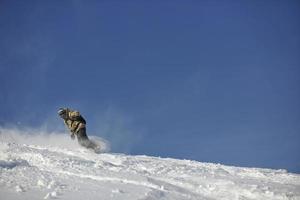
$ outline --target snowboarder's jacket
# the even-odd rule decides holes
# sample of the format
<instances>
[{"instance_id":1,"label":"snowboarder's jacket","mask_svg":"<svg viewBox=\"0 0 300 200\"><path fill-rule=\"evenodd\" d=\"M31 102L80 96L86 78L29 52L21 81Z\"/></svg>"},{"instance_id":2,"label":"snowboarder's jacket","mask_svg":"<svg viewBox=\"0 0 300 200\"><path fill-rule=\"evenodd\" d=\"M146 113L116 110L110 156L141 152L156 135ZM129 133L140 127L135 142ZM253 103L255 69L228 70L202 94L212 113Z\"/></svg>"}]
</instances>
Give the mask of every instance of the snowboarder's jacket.
<instances>
[{"instance_id":1,"label":"snowboarder's jacket","mask_svg":"<svg viewBox=\"0 0 300 200\"><path fill-rule=\"evenodd\" d=\"M82 129L86 127L86 123L85 119L81 116L79 112L74 110L71 110L67 108L66 111L66 119L65 117L64 122L67 126L73 135L78 133L80 129Z\"/></svg>"}]
</instances>

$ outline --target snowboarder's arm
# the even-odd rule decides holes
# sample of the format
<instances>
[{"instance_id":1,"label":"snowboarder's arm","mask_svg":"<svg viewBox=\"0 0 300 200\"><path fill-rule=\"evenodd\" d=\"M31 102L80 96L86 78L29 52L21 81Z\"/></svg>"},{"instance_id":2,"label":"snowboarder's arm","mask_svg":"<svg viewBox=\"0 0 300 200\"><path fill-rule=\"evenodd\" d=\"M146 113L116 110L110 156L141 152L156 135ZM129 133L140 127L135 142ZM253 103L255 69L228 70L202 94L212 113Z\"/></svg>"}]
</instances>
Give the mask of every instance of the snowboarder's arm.
<instances>
[{"instance_id":1,"label":"snowboarder's arm","mask_svg":"<svg viewBox=\"0 0 300 200\"><path fill-rule=\"evenodd\" d=\"M73 111L69 111L69 118L72 120L76 120L81 116L79 112L75 110Z\"/></svg>"}]
</instances>

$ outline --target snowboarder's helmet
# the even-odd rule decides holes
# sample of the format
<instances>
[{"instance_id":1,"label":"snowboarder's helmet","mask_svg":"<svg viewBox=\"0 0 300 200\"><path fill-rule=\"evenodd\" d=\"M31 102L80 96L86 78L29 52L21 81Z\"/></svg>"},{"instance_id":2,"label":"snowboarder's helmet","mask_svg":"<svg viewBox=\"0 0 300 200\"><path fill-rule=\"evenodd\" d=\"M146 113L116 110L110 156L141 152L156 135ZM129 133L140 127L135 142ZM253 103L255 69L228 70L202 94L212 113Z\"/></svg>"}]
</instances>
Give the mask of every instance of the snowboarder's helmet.
<instances>
[{"instance_id":1,"label":"snowboarder's helmet","mask_svg":"<svg viewBox=\"0 0 300 200\"><path fill-rule=\"evenodd\" d=\"M58 111L58 113L60 116L64 116L66 113L66 109L62 108L61 107Z\"/></svg>"}]
</instances>

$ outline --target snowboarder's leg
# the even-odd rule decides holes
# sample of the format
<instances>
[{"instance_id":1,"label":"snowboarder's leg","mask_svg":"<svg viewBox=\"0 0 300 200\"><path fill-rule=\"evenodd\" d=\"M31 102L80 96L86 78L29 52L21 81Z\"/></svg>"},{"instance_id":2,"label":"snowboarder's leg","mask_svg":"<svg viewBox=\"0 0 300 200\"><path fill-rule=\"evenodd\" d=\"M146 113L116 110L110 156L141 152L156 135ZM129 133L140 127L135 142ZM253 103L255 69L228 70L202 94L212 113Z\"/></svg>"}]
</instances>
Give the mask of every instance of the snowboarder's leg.
<instances>
[{"instance_id":1,"label":"snowboarder's leg","mask_svg":"<svg viewBox=\"0 0 300 200\"><path fill-rule=\"evenodd\" d=\"M78 142L81 146L85 146L86 147L89 140L86 134L86 130L85 128L81 128L77 133L77 136Z\"/></svg>"},{"instance_id":2,"label":"snowboarder's leg","mask_svg":"<svg viewBox=\"0 0 300 200\"><path fill-rule=\"evenodd\" d=\"M83 128L79 129L79 130L77 134L78 143L82 146L86 147L87 148L91 148L95 147L93 145L87 136L86 132L86 128Z\"/></svg>"}]
</instances>

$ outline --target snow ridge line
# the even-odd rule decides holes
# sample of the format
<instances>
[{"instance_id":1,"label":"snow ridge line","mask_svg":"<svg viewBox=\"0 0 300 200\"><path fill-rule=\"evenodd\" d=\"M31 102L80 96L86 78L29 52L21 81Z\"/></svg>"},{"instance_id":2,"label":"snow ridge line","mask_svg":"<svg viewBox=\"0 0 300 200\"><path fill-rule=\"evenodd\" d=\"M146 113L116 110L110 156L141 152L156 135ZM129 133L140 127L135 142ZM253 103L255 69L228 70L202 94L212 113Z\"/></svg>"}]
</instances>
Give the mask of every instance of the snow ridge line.
<instances>
[{"instance_id":1,"label":"snow ridge line","mask_svg":"<svg viewBox=\"0 0 300 200\"><path fill-rule=\"evenodd\" d=\"M193 192L181 187L177 185L174 185L174 187L177 187L181 189L179 191L173 190L167 190L165 185L161 184L161 185L154 184L150 182L135 181L126 179L108 177L96 176L84 174L77 174L72 172L59 170L51 171L43 169L39 169L42 171L53 173L61 174L71 176L75 176L77 177L90 179L98 181L106 181L117 182L121 183L130 184L138 186L142 186L150 188L150 189L162 192L174 192L182 196L188 197L189 198L198 196L198 199L200 194L196 194ZM148 179L147 180L151 181L164 182L162 181L156 180L153 178L144 177ZM205 197L206 200L208 200L211 198ZM172 185L171 183L167 183L168 185Z\"/></svg>"},{"instance_id":2,"label":"snow ridge line","mask_svg":"<svg viewBox=\"0 0 300 200\"><path fill-rule=\"evenodd\" d=\"M77 174L72 172L57 170L56 169L55 173L66 174L64 175L74 176L82 178L87 178L92 179L98 181L105 181L118 182L122 183L131 184L139 186L144 186L153 189L164 191L166 191L162 189L162 188L157 185L145 182L141 182L125 179L116 178L108 177L103 177L90 175L84 174ZM43 170L44 171L52 172L53 174L53 171Z\"/></svg>"}]
</instances>

